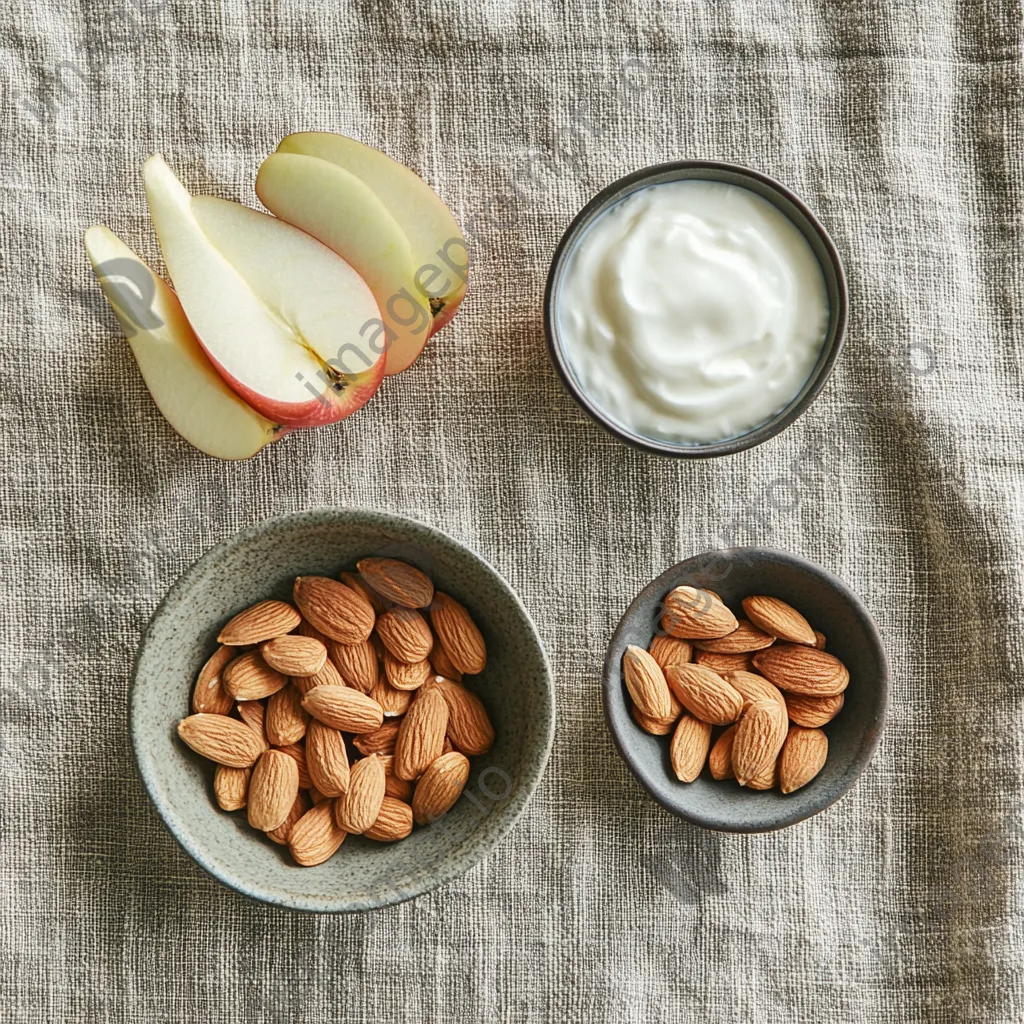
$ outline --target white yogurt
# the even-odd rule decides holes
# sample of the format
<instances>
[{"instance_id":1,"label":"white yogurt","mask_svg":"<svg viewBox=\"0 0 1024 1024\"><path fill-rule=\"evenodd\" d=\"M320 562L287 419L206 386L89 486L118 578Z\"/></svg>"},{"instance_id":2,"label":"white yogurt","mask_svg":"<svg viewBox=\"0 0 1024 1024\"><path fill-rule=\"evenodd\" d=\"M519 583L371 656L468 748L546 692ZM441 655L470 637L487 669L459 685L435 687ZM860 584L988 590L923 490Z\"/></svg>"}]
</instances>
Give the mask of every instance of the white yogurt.
<instances>
[{"instance_id":1,"label":"white yogurt","mask_svg":"<svg viewBox=\"0 0 1024 1024\"><path fill-rule=\"evenodd\" d=\"M829 321L829 306L822 268L801 231L771 203L745 188L720 182L689 180L656 185L636 192L597 218L568 259L556 305L563 351L581 387L595 404L629 431L649 438L684 443L707 443L736 437L765 422L791 402L806 382L822 349Z\"/></svg>"}]
</instances>

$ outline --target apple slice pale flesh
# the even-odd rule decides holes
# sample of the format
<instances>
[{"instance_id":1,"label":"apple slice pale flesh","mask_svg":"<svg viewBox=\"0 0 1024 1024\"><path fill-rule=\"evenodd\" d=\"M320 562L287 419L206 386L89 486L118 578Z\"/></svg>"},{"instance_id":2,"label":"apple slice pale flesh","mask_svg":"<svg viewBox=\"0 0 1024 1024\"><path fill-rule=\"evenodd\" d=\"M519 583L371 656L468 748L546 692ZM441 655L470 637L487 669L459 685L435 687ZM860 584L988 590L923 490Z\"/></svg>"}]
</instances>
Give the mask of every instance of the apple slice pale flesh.
<instances>
[{"instance_id":1,"label":"apple slice pale flesh","mask_svg":"<svg viewBox=\"0 0 1024 1024\"><path fill-rule=\"evenodd\" d=\"M332 163L300 154L274 153L263 162L257 175L256 192L263 204L281 220L315 237L353 266L371 288L383 320L376 332L367 331L386 347L385 375L400 373L416 360L430 335L432 320L428 299L415 285L416 266L408 239L373 191L356 176Z\"/></svg>"},{"instance_id":2,"label":"apple slice pale flesh","mask_svg":"<svg viewBox=\"0 0 1024 1024\"><path fill-rule=\"evenodd\" d=\"M417 271L424 267L420 280L430 300L433 317L432 334L441 329L454 315L465 294L469 268L468 251L460 227L446 204L425 181L409 168L381 151L344 135L325 132L300 132L288 136L278 145L278 152L308 155L331 162L353 174L369 187L393 217L409 240Z\"/></svg>"},{"instance_id":3,"label":"apple slice pale flesh","mask_svg":"<svg viewBox=\"0 0 1024 1024\"><path fill-rule=\"evenodd\" d=\"M379 312L371 291L353 268L326 246L289 224L241 205L208 197L192 198L160 156L153 156L145 163L144 178L152 221L177 295L201 345L221 376L247 403L268 419L297 428L337 422L361 407L378 389L384 368L383 345L375 349L370 325L379 322Z\"/></svg>"}]
</instances>

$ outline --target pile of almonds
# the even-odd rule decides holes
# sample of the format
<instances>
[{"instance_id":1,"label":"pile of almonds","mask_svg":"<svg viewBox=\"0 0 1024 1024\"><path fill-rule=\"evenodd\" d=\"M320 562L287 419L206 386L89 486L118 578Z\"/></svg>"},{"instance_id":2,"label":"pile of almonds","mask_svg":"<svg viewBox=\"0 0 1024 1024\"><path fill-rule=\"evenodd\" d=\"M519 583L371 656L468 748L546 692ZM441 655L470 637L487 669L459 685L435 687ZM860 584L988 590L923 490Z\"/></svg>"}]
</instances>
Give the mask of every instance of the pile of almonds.
<instances>
[{"instance_id":1,"label":"pile of almonds","mask_svg":"<svg viewBox=\"0 0 1024 1024\"><path fill-rule=\"evenodd\" d=\"M828 738L821 728L841 711L850 674L840 660L825 651L826 641L795 608L774 597L752 596L741 601L746 618L738 619L714 592L684 586L673 589L664 600L660 629L647 650L630 645L624 655L624 676L636 722L646 731L659 737L673 732L669 759L680 782L694 782L706 763L714 780L735 779L739 785L758 790L778 788L786 795L809 783L822 769L828 753ZM712 745L712 728L727 726Z\"/></svg>"},{"instance_id":2,"label":"pile of almonds","mask_svg":"<svg viewBox=\"0 0 1024 1024\"><path fill-rule=\"evenodd\" d=\"M306 867L322 863L335 853L349 832L386 843L408 837L414 826L435 822L458 801L470 773L469 758L486 752L494 741L494 731L481 699L462 683L463 676L481 673L487 660L483 637L465 607L448 595L435 591L431 580L416 567L395 559L366 558L339 579L310 576L295 579L293 601L265 600L239 613L226 624L217 639L221 645L201 670L194 690L192 715L179 722L178 735L191 749L217 763L213 793L222 810L247 809L249 823L277 843L289 846L294 861ZM429 624L421 609L429 609Z\"/></svg>"}]
</instances>

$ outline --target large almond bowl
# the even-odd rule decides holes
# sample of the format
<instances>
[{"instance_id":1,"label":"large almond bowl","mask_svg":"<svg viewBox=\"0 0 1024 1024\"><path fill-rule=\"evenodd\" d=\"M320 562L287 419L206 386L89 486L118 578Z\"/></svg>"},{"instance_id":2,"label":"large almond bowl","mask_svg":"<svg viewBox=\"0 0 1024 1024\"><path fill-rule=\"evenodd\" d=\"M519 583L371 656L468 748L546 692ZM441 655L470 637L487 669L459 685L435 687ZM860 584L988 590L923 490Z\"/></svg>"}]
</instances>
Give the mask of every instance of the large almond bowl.
<instances>
[{"instance_id":1,"label":"large almond bowl","mask_svg":"<svg viewBox=\"0 0 1024 1024\"><path fill-rule=\"evenodd\" d=\"M479 862L507 834L526 805L544 771L553 738L554 704L551 672L539 636L525 608L499 574L478 556L440 531L414 521L374 511L335 508L299 513L265 521L219 544L200 559L174 585L153 616L138 654L130 699L131 736L139 769L153 802L175 838L204 869L224 883L253 898L302 910L332 912L365 910L399 902L449 882ZM482 697L495 727L496 741L490 752L473 759L465 794L447 815L400 842L388 845L349 835L332 859L314 868L297 867L283 848L249 827L244 811L228 814L217 808L212 795L213 765L187 748L176 736L177 721L188 714L195 676L216 645L219 627L236 612L268 596L289 599L295 575L334 575L370 554L404 558L429 574L438 588L465 603L481 629L489 651L485 672L466 681Z\"/></svg>"},{"instance_id":2,"label":"large almond bowl","mask_svg":"<svg viewBox=\"0 0 1024 1024\"><path fill-rule=\"evenodd\" d=\"M676 564L643 589L625 612L608 647L603 680L605 714L618 749L641 785L667 810L695 824L714 830L747 833L763 832L789 826L822 811L848 792L870 761L881 736L888 700L890 670L877 628L864 604L843 582L820 567L791 554L769 549L741 547L705 553ZM775 596L791 604L827 637L827 650L842 660L851 674L842 712L823 728L829 739L829 755L821 772L803 788L785 796L778 789L760 792L741 787L734 781L715 781L706 767L693 783L682 783L674 776L669 759L670 736L656 737L641 730L632 717L622 671L622 659L628 644L647 648L661 618L663 598L681 584L712 590L736 613L742 616L741 599L753 595Z\"/></svg>"}]
</instances>

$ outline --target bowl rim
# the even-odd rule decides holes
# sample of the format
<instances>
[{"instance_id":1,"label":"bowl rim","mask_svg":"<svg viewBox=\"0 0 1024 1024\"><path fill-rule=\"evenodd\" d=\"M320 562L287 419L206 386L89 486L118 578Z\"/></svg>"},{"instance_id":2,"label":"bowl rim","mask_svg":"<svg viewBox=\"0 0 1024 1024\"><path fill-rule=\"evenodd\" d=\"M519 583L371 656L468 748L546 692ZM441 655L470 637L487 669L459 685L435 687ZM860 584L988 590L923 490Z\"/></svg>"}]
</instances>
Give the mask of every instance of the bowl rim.
<instances>
[{"instance_id":1,"label":"bowl rim","mask_svg":"<svg viewBox=\"0 0 1024 1024\"><path fill-rule=\"evenodd\" d=\"M647 794L664 809L693 824L714 832L740 834L763 834L789 827L818 814L834 804L851 790L873 759L885 727L890 696L891 672L886 650L876 623L861 599L840 579L826 569L802 557L779 549L742 545L701 553L674 564L649 583L636 595L622 614L609 641L603 668L602 691L605 721L620 756ZM621 661L613 657L613 650L622 644L622 637L641 603L652 594L663 594L668 584L682 574L699 571L700 564L708 564L722 557L737 557L741 555L755 558L767 556L788 562L800 571L818 577L835 589L854 610L863 622L883 666L878 680L879 696L869 733L859 749L854 768L840 786L805 811L793 811L762 827L723 823L717 816L713 821L705 814L669 804L653 789L634 763L634 758L613 714L613 701L624 705Z\"/></svg>"},{"instance_id":2,"label":"bowl rim","mask_svg":"<svg viewBox=\"0 0 1024 1024\"><path fill-rule=\"evenodd\" d=\"M310 913L357 913L399 904L453 881L484 860L512 829L526 809L545 773L554 741L556 714L554 679L546 649L530 613L505 578L483 557L442 529L416 519L367 507L327 506L268 517L220 540L191 563L175 580L153 612L143 632L132 667L127 706L128 727L134 764L151 804L176 842L207 874L234 891L257 902ZM491 835L466 842L459 857L449 859L431 875L399 892L391 888L384 897L342 902L289 894L285 897L237 879L210 862L172 810L157 795L156 772L151 761L142 756L143 739L136 726L136 698L145 682L140 681L140 667L154 629L170 603L185 591L225 552L273 530L321 521L332 516L339 525L364 517L368 524L418 532L469 555L492 578L517 607L534 640L542 661L544 681L540 728L543 733L542 747L531 778L501 809L503 824Z\"/></svg>"},{"instance_id":3,"label":"bowl rim","mask_svg":"<svg viewBox=\"0 0 1024 1024\"><path fill-rule=\"evenodd\" d=\"M790 189L762 172L738 164L700 159L683 159L644 167L614 181L597 193L574 217L562 235L552 255L544 293L544 325L549 355L566 389L592 419L625 443L650 453L677 458L703 459L731 455L756 447L785 430L810 407L830 377L846 339L848 311L848 288L842 259L829 233L804 201ZM554 309L554 289L574 243L591 221L623 199L645 187L675 180L702 180L723 181L745 187L733 178L749 179L793 205L818 239L828 257L829 268L819 259L828 287L828 268L835 275L836 299L834 310L830 301L829 323L822 350L807 381L791 402L770 419L742 435L710 443L685 444L645 437L620 424L586 394L575 378L558 338L557 318ZM670 176L686 171L706 171L720 176L702 179L698 175ZM806 236L806 232L785 209L772 202ZM767 199L760 190L750 190Z\"/></svg>"}]
</instances>

